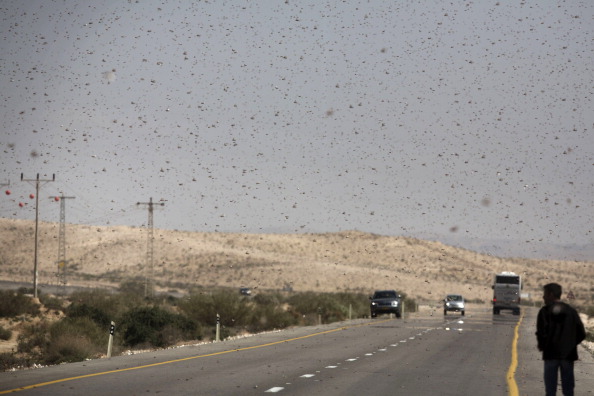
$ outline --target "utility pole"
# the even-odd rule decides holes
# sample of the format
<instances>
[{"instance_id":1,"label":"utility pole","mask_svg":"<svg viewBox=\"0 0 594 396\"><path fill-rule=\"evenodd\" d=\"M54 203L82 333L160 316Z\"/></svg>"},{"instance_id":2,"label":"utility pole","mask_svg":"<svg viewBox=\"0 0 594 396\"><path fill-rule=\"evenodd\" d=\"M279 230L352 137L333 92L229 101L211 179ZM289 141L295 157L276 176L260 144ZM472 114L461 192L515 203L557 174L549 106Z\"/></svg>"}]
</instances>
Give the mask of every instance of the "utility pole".
<instances>
[{"instance_id":1,"label":"utility pole","mask_svg":"<svg viewBox=\"0 0 594 396\"><path fill-rule=\"evenodd\" d=\"M22 172L21 175L21 181L31 182L35 182L36 189L35 200L36 198L35 211L35 237L34 260L34 277L33 281L34 293L34 298L38 297L37 289L38 281L38 235L39 201L39 194L40 184L55 181L55 174L52 175L52 179L40 179L39 174L37 174L36 179L24 179Z\"/></svg>"},{"instance_id":2,"label":"utility pole","mask_svg":"<svg viewBox=\"0 0 594 396\"><path fill-rule=\"evenodd\" d=\"M145 297L149 296L149 290L152 297L154 292L153 285L153 281L154 265L153 261L154 257L153 252L153 243L154 239L153 228L153 206L156 205L164 206L166 204L163 202L153 203L152 196L148 203L137 202L137 205L148 205L148 219L147 232L148 236L147 247L146 259L145 278Z\"/></svg>"},{"instance_id":3,"label":"utility pole","mask_svg":"<svg viewBox=\"0 0 594 396\"><path fill-rule=\"evenodd\" d=\"M67 280L66 278L67 274L66 247L65 218L65 203L66 199L73 199L76 197L69 196L65 196L63 193L61 196L49 197L56 201L60 201L60 216L59 237L58 266L58 282L62 287L64 293Z\"/></svg>"}]
</instances>

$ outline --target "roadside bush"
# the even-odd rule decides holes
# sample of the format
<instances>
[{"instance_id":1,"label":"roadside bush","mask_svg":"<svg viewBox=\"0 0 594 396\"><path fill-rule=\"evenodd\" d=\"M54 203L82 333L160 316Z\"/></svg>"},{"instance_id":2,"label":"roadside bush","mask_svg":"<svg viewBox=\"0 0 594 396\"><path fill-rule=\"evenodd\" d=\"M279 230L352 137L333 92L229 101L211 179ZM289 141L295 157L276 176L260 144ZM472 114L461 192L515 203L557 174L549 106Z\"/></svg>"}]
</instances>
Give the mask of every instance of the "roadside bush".
<instances>
[{"instance_id":1,"label":"roadside bush","mask_svg":"<svg viewBox=\"0 0 594 396\"><path fill-rule=\"evenodd\" d=\"M108 334L107 329L103 330L91 319L87 317L76 317L74 318L66 318L51 325L49 332L49 336L50 340L43 352L43 359L46 364L56 364L64 362L74 362L96 357L107 347Z\"/></svg>"},{"instance_id":2,"label":"roadside bush","mask_svg":"<svg viewBox=\"0 0 594 396\"><path fill-rule=\"evenodd\" d=\"M302 318L305 324L312 324L316 323L320 314L323 323L327 323L345 320L348 316L349 303L345 299L344 294L306 292L293 295L289 297L288 302L291 306L291 310L298 316Z\"/></svg>"},{"instance_id":3,"label":"roadside bush","mask_svg":"<svg viewBox=\"0 0 594 396\"><path fill-rule=\"evenodd\" d=\"M70 318L88 318L97 324L105 328L106 328L110 325L111 321L107 314L101 309L97 307L88 305L85 303L80 304L73 304L65 311L66 315Z\"/></svg>"},{"instance_id":4,"label":"roadside bush","mask_svg":"<svg viewBox=\"0 0 594 396\"><path fill-rule=\"evenodd\" d=\"M95 346L87 338L81 337L71 337L71 335L61 335L52 341L43 355L43 361L47 364L57 364L67 362L76 362L83 361L87 359L97 357L98 353Z\"/></svg>"},{"instance_id":5,"label":"roadside bush","mask_svg":"<svg viewBox=\"0 0 594 396\"><path fill-rule=\"evenodd\" d=\"M33 364L30 359L13 353L0 353L0 371L5 371L9 370L13 368L22 367L29 367Z\"/></svg>"},{"instance_id":6,"label":"roadside bush","mask_svg":"<svg viewBox=\"0 0 594 396\"><path fill-rule=\"evenodd\" d=\"M269 303L265 304L259 304L255 306L247 320L247 324L246 329L250 332L259 332L277 329L281 329L296 325L298 321L295 315L288 312L278 305L273 303Z\"/></svg>"},{"instance_id":7,"label":"roadside bush","mask_svg":"<svg viewBox=\"0 0 594 396\"><path fill-rule=\"evenodd\" d=\"M246 299L238 294L223 290L208 294L194 294L178 303L179 308L184 312L186 316L201 323L212 325L216 325L217 314L220 314L221 325L231 327L246 325L246 320L249 315L250 307Z\"/></svg>"},{"instance_id":8,"label":"roadside bush","mask_svg":"<svg viewBox=\"0 0 594 396\"><path fill-rule=\"evenodd\" d=\"M52 309L56 311L60 311L64 309L65 302L63 299L44 294L40 294L39 297L40 302L42 303L44 307L48 309Z\"/></svg>"},{"instance_id":9,"label":"roadside bush","mask_svg":"<svg viewBox=\"0 0 594 396\"><path fill-rule=\"evenodd\" d=\"M143 307L135 308L125 314L121 320L121 326L124 344L132 347L137 346L145 346L162 347L167 346L184 339L202 339L200 326L194 321L182 315L169 312L157 306L151 307Z\"/></svg>"},{"instance_id":10,"label":"roadside bush","mask_svg":"<svg viewBox=\"0 0 594 396\"><path fill-rule=\"evenodd\" d=\"M308 292L304 293L295 293L288 297L287 301L290 306L291 311L293 311L296 315L300 316L309 315L317 315L321 309L320 293Z\"/></svg>"},{"instance_id":11,"label":"roadside bush","mask_svg":"<svg viewBox=\"0 0 594 396\"><path fill-rule=\"evenodd\" d=\"M350 304L352 310L351 312L352 318L358 318L365 317L369 315L369 300L367 295L362 293L351 293L346 292L342 293L337 293L336 297L348 308Z\"/></svg>"},{"instance_id":12,"label":"roadside bush","mask_svg":"<svg viewBox=\"0 0 594 396\"><path fill-rule=\"evenodd\" d=\"M263 293L259 293L252 297L252 302L258 305L271 305L278 306L284 303L287 300L279 293L267 293L261 292Z\"/></svg>"},{"instance_id":13,"label":"roadside bush","mask_svg":"<svg viewBox=\"0 0 594 396\"><path fill-rule=\"evenodd\" d=\"M32 298L22 293L8 290L0 290L0 317L14 317L19 315L26 314L37 316L40 312L38 304L35 303Z\"/></svg>"},{"instance_id":14,"label":"roadside bush","mask_svg":"<svg viewBox=\"0 0 594 396\"><path fill-rule=\"evenodd\" d=\"M24 326L22 331L17 338L17 352L27 353L35 357L41 356L42 352L46 349L50 339L49 334L49 328L50 326L45 320L37 323L31 323Z\"/></svg>"},{"instance_id":15,"label":"roadside bush","mask_svg":"<svg viewBox=\"0 0 594 396\"><path fill-rule=\"evenodd\" d=\"M3 340L8 340L10 339L12 335L12 331L1 326L0 327L0 339Z\"/></svg>"},{"instance_id":16,"label":"roadside bush","mask_svg":"<svg viewBox=\"0 0 594 396\"><path fill-rule=\"evenodd\" d=\"M99 315L93 319L104 321L107 317L107 323L119 316L133 307L141 304L140 300L136 301L128 296L120 294L111 294L107 291L103 290L94 290L90 291L80 291L73 293L70 297L71 305L66 311L67 315L71 313L74 315L81 316L83 312L76 312L79 310L88 310L88 314ZM79 308L84 305L88 308ZM106 318L99 318L103 316Z\"/></svg>"}]
</instances>

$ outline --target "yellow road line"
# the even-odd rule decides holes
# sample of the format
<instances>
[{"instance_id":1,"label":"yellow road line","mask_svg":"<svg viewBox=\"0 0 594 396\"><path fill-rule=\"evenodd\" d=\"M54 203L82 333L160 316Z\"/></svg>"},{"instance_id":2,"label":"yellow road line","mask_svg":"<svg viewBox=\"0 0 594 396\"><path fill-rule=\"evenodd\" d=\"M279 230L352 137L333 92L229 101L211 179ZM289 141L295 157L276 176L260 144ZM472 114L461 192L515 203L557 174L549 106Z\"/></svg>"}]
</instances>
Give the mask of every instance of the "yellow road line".
<instances>
[{"instance_id":1,"label":"yellow road line","mask_svg":"<svg viewBox=\"0 0 594 396\"><path fill-rule=\"evenodd\" d=\"M515 371L517 367L518 361L517 344L519 336L519 328L521 324L522 320L524 316L524 309L522 309L522 313L518 322L515 327L514 332L514 336L512 344L512 349L511 362L507 372L507 381L509 393L510 396L519 396L519 392L517 384L515 380Z\"/></svg>"},{"instance_id":2,"label":"yellow road line","mask_svg":"<svg viewBox=\"0 0 594 396\"><path fill-rule=\"evenodd\" d=\"M345 330L352 328L386 322L393 319L385 319L387 320L369 322L360 324L352 325L310 334L303 336L277 341L269 343L229 350L222 351L208 354L194 356L139 366L120 369L83 375L73 377L63 378L55 380L21 387L2 391L0 391L0 395L22 391L59 383L98 376L122 372L147 368L180 362L194 359L214 356L237 352L270 346L294 341L334 332Z\"/></svg>"}]
</instances>

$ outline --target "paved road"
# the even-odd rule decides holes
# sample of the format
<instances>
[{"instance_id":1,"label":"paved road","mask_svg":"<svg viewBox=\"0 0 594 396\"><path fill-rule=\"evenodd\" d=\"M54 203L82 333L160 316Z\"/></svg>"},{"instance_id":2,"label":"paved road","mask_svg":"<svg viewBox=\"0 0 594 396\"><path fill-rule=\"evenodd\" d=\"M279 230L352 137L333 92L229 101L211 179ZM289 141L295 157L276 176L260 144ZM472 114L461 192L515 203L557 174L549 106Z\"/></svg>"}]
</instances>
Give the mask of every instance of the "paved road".
<instances>
[{"instance_id":1,"label":"paved road","mask_svg":"<svg viewBox=\"0 0 594 396\"><path fill-rule=\"evenodd\" d=\"M534 310L529 310L521 317L505 314L493 317L488 307L479 306L464 317L425 312L400 319L379 318L372 320L361 320L268 333L242 339L97 360L24 371L0 373L0 391L15 391L20 395L140 395L162 394L171 395L260 395L274 393L281 395L307 395L312 394L341 395L382 394L398 395L505 395L515 383L521 395L539 395L543 393L542 364L534 344ZM583 362L578 362L576 369L579 395L594 391L594 366L591 355L582 351ZM513 359L514 335L517 328L519 335L517 346L518 357L515 381L508 382L507 374Z\"/></svg>"}]
</instances>

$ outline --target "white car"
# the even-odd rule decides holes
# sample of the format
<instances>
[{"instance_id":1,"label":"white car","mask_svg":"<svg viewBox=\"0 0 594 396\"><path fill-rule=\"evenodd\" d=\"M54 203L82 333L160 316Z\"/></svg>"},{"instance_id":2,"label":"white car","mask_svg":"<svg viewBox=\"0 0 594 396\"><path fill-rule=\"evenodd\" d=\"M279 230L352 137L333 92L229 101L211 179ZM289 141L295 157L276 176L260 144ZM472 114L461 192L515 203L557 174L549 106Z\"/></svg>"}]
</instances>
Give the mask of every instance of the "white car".
<instances>
[{"instance_id":1,"label":"white car","mask_svg":"<svg viewBox=\"0 0 594 396\"><path fill-rule=\"evenodd\" d=\"M465 314L465 303L464 299L462 295L454 294L448 294L444 300L444 315L447 315L448 311L460 312L463 317Z\"/></svg>"}]
</instances>

